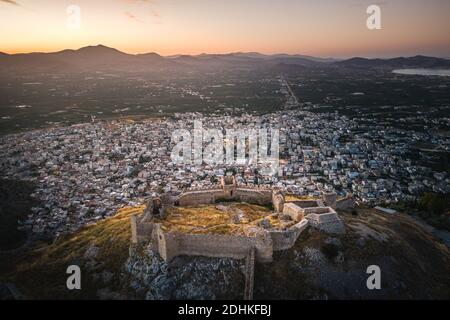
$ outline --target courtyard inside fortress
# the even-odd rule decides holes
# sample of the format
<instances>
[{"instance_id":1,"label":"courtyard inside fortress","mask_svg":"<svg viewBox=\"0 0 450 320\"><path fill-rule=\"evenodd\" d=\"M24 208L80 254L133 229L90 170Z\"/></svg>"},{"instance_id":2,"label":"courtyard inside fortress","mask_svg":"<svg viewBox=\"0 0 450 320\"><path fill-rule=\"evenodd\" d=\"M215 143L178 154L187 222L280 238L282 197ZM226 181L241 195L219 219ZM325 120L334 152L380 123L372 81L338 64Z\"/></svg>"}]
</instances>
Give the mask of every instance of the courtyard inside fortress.
<instances>
[{"instance_id":1,"label":"courtyard inside fortress","mask_svg":"<svg viewBox=\"0 0 450 320\"><path fill-rule=\"evenodd\" d=\"M216 234L249 236L256 235L260 227L270 230L280 229L284 230L292 226L296 223L288 216L274 212L270 207L246 203L234 202L226 202L213 205L202 205L187 207L177 207L167 209L169 215L164 219L155 219L154 223L160 223L163 231L169 231L182 232L194 234Z\"/></svg>"}]
</instances>

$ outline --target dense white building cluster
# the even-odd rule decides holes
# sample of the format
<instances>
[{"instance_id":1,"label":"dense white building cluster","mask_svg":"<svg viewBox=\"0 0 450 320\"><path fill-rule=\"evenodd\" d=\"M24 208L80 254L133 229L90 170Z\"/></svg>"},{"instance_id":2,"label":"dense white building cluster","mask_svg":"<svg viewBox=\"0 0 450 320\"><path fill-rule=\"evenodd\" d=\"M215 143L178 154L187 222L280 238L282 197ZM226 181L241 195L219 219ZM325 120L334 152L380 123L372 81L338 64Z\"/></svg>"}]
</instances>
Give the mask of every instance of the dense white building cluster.
<instances>
[{"instance_id":1,"label":"dense white building cluster","mask_svg":"<svg viewBox=\"0 0 450 320\"><path fill-rule=\"evenodd\" d=\"M280 111L263 115L249 114L234 115L190 113L177 114L169 118L137 121L121 120L94 122L64 127L59 127L0 137L0 168L3 178L32 181L36 187L33 197L42 205L34 208L23 226L37 233L47 232L53 235L77 229L82 225L113 214L118 207L140 204L152 194L169 191L177 192L191 188L204 188L215 185L218 177L224 175L227 170L233 170L238 184L275 186L285 191L299 195L320 196L322 192L335 191L341 196L351 193L357 201L372 204L413 199L425 191L450 193L450 179L447 172L434 171L430 166L423 166L414 154L424 157L415 147L415 143L426 141L446 151L450 150L450 139L445 136L432 136L423 132L401 130L375 121L362 121L334 113L319 114L308 111L308 105L300 105L287 82L280 77L281 91L286 97L285 106ZM279 130L280 168L275 176L261 176L258 164L201 164L174 164L171 159L171 152L176 142L171 141L173 131L184 128L193 132L193 120L201 120L205 129L214 128L225 130L272 128Z\"/></svg>"},{"instance_id":2,"label":"dense white building cluster","mask_svg":"<svg viewBox=\"0 0 450 320\"><path fill-rule=\"evenodd\" d=\"M207 116L189 113L176 115L171 119L147 120L138 122L122 121L99 122L35 131L2 137L0 143L1 154L0 166L4 178L27 180L33 181L37 187L33 197L40 201L41 206L35 207L25 224L35 232L49 231L57 234L78 228L82 224L98 220L114 213L118 207L138 204L153 193L165 191L179 191L194 187L207 187L216 183L215 179L229 169L235 170L238 184L269 184L299 195L319 196L322 191L336 191L340 195L352 193L357 200L368 203L386 202L412 198L424 191L450 192L449 175L444 172L434 172L430 168L414 165L414 161L408 158L408 149L417 137L388 127L363 125L337 114L319 115L304 111L291 111L287 110L265 115L219 116ZM176 129L183 128L192 129L194 120L200 120L209 127L224 128L254 128L266 126L280 129L280 170L277 176L259 176L257 165L193 165L173 164L170 155L173 145L171 134ZM438 142L448 147L449 139Z\"/></svg>"}]
</instances>

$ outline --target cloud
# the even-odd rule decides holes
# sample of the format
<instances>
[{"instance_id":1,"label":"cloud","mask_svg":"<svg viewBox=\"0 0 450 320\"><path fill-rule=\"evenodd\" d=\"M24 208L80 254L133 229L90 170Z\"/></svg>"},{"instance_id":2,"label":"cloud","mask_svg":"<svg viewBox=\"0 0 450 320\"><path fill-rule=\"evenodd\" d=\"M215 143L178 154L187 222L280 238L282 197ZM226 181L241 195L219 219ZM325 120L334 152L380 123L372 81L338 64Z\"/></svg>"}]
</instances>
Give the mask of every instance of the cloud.
<instances>
[{"instance_id":1,"label":"cloud","mask_svg":"<svg viewBox=\"0 0 450 320\"><path fill-rule=\"evenodd\" d=\"M0 2L1 2L17 6L21 6L20 5L17 1L11 0L0 0Z\"/></svg>"},{"instance_id":2,"label":"cloud","mask_svg":"<svg viewBox=\"0 0 450 320\"><path fill-rule=\"evenodd\" d=\"M155 4L156 1L152 0L122 0L122 1L130 3L144 2L148 3Z\"/></svg>"},{"instance_id":3,"label":"cloud","mask_svg":"<svg viewBox=\"0 0 450 320\"><path fill-rule=\"evenodd\" d=\"M161 16L157 10L153 9L151 9L151 14L153 17L160 18Z\"/></svg>"},{"instance_id":4,"label":"cloud","mask_svg":"<svg viewBox=\"0 0 450 320\"><path fill-rule=\"evenodd\" d=\"M127 11L128 12L124 12L124 15L131 19L136 21L138 22L142 22L137 16Z\"/></svg>"},{"instance_id":5,"label":"cloud","mask_svg":"<svg viewBox=\"0 0 450 320\"><path fill-rule=\"evenodd\" d=\"M136 5L140 3L148 8L144 10L149 10L149 15L153 18L153 22L160 22L161 16L160 12L157 8L158 1L156 0L120 0L120 1L129 3L130 4ZM143 22L145 22L141 20L135 15L129 11L127 11L123 13L129 18L136 21ZM143 19L146 20L148 19Z\"/></svg>"}]
</instances>

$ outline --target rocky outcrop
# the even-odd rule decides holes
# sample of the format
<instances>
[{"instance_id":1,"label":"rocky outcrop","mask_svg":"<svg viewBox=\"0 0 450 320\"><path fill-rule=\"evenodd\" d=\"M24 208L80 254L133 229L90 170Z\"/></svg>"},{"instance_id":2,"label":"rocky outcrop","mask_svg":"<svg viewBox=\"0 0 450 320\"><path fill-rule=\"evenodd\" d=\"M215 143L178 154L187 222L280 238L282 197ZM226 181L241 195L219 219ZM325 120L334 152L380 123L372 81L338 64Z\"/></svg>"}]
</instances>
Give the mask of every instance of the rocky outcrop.
<instances>
[{"instance_id":1,"label":"rocky outcrop","mask_svg":"<svg viewBox=\"0 0 450 320\"><path fill-rule=\"evenodd\" d=\"M129 291L133 292L135 298L155 300L176 299L242 299L243 297L245 279L244 274L244 261L225 258L214 258L181 256L175 258L169 266L150 245L146 244L132 245L130 252L130 256L124 267L130 276Z\"/></svg>"}]
</instances>

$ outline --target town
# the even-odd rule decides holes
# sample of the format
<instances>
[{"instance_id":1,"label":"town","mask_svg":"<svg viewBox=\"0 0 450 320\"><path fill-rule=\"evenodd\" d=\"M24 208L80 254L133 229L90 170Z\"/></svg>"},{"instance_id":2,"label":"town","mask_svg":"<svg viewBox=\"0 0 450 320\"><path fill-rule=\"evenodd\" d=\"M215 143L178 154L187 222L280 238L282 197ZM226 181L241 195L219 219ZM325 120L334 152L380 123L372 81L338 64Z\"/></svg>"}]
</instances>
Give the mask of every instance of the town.
<instances>
[{"instance_id":1,"label":"town","mask_svg":"<svg viewBox=\"0 0 450 320\"><path fill-rule=\"evenodd\" d=\"M238 184L270 186L293 194L307 196L318 196L323 192L335 192L340 196L352 194L357 203L373 205L415 199L424 191L450 193L450 180L447 172L434 170L420 164L420 160L409 157L416 144L427 140L449 150L450 138L443 136L428 137L424 132L407 132L389 125L358 121L337 113L320 114L306 110L308 106L299 105L285 85L285 93L288 98L283 110L262 115L247 113L236 115L190 113L177 113L172 117L134 121L128 120L101 121L32 131L1 137L0 146L1 153L0 168L5 178L34 182L36 188L32 196L40 203L22 224L22 228L30 230L37 235L45 234L55 236L75 230L84 225L114 214L119 207L139 205L155 193L185 190L191 188L209 187L217 183L217 177L223 176L227 170L233 170ZM277 175L263 176L257 164L176 164L171 161L171 155L175 142L171 141L172 132L181 128L192 130L194 121L201 121L208 124L208 128L222 129L227 128L242 129L257 128L263 125L280 130L280 168ZM409 121L405 118L398 121Z\"/></svg>"}]
</instances>

